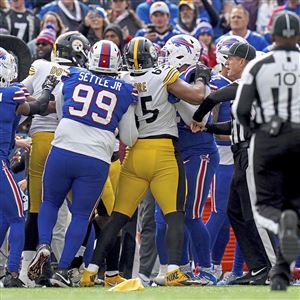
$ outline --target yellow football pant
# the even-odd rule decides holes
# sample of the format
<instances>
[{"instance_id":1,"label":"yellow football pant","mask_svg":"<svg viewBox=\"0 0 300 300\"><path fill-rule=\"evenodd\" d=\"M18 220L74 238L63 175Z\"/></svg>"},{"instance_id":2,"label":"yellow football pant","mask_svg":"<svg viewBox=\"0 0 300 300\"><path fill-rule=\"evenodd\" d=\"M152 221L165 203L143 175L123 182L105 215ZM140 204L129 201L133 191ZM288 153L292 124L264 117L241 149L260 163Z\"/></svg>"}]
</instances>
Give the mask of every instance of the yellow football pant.
<instances>
[{"instance_id":1,"label":"yellow football pant","mask_svg":"<svg viewBox=\"0 0 300 300\"><path fill-rule=\"evenodd\" d=\"M186 184L183 163L179 156L172 139L163 138L157 139L139 139L133 147L129 150L121 168L121 172L118 185L114 210L130 217L132 216L141 200L143 199L149 187L154 197L165 215L172 212L180 211L184 211L185 198L186 194Z\"/></svg>"},{"instance_id":2,"label":"yellow football pant","mask_svg":"<svg viewBox=\"0 0 300 300\"><path fill-rule=\"evenodd\" d=\"M51 143L54 137L54 132L37 132L32 135L32 141L29 158L29 197L30 205L29 212L34 213L38 213L39 211L42 199L41 200L42 194L42 177L46 160L49 152L51 148Z\"/></svg>"}]
</instances>

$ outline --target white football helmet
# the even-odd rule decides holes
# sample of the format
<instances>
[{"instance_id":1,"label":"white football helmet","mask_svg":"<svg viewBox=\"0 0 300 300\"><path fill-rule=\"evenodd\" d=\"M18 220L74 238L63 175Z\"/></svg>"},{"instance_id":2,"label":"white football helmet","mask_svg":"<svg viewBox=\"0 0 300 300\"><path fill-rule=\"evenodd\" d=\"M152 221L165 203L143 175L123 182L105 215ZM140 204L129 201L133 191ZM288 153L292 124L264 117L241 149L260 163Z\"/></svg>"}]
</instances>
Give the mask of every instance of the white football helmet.
<instances>
[{"instance_id":1,"label":"white football helmet","mask_svg":"<svg viewBox=\"0 0 300 300\"><path fill-rule=\"evenodd\" d=\"M91 48L88 54L88 70L104 73L118 73L122 65L121 53L117 45L111 41L106 40L102 40L95 43Z\"/></svg>"},{"instance_id":2,"label":"white football helmet","mask_svg":"<svg viewBox=\"0 0 300 300\"><path fill-rule=\"evenodd\" d=\"M0 87L7 87L10 83L12 81L17 77L17 65L14 57L10 54L4 49L0 47Z\"/></svg>"},{"instance_id":3,"label":"white football helmet","mask_svg":"<svg viewBox=\"0 0 300 300\"><path fill-rule=\"evenodd\" d=\"M178 69L180 67L184 65L193 65L198 62L202 51L202 47L198 40L190 35L181 34L172 37L167 41L165 45L162 49L162 53L164 53L167 62L172 66Z\"/></svg>"},{"instance_id":4,"label":"white football helmet","mask_svg":"<svg viewBox=\"0 0 300 300\"><path fill-rule=\"evenodd\" d=\"M234 43L239 42L248 43L245 39L239 36L233 35L227 35L229 36L225 36L220 39L216 46L216 60L218 64L220 64L224 65L228 57L226 56L228 55L221 54L220 51L225 49L228 50Z\"/></svg>"}]
</instances>

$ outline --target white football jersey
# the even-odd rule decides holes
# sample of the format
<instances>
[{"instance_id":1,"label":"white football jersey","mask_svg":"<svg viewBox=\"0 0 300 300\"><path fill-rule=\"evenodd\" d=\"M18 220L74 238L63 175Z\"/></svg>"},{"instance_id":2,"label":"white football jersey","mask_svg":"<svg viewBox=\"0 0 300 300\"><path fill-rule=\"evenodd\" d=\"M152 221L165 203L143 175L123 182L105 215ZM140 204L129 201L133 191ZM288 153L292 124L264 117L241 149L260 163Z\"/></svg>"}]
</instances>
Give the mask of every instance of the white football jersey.
<instances>
[{"instance_id":1,"label":"white football jersey","mask_svg":"<svg viewBox=\"0 0 300 300\"><path fill-rule=\"evenodd\" d=\"M121 73L120 77L127 82L133 84L138 91L139 95L139 99L136 110L136 114L138 122L138 137L143 138L164 135L169 135L178 137L178 132L176 118L176 109L174 105L168 101L168 96L167 85L174 83L179 76L178 70L170 66L165 66L161 65L160 67L154 68L143 74L131 74L127 72Z\"/></svg>"},{"instance_id":2,"label":"white football jersey","mask_svg":"<svg viewBox=\"0 0 300 300\"><path fill-rule=\"evenodd\" d=\"M30 68L28 77L21 82L27 87L29 92L33 97L37 98L41 95L42 89L42 85L48 75L56 75L59 79L67 67L61 66L59 64L47 61L43 59L40 59L33 62ZM37 132L53 132L55 131L59 121L56 114L53 113L46 116L34 115L30 129L30 133L31 135ZM59 92L59 87L57 86L52 93L55 97Z\"/></svg>"}]
</instances>

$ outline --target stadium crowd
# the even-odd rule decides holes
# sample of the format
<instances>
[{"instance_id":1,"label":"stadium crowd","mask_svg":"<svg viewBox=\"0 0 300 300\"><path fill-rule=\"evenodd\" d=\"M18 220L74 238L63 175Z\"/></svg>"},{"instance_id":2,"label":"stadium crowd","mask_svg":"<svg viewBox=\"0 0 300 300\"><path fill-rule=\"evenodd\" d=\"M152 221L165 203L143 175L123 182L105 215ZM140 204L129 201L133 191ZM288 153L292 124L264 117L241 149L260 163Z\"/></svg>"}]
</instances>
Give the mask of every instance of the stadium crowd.
<instances>
[{"instance_id":1,"label":"stadium crowd","mask_svg":"<svg viewBox=\"0 0 300 300\"><path fill-rule=\"evenodd\" d=\"M276 281L278 263L276 259L280 239L270 230L262 226L255 214L252 191L247 172L251 134L236 121L230 110L245 68L257 57L264 57L278 47L275 37L287 30L276 18L282 14L293 21L300 13L300 0L146 0L62 0L58 1L30 0L0 0L0 157L2 168L0 176L0 266L1 286L9 287L59 286L64 287L104 285L113 286L137 277L144 286L159 285L177 286L198 285L266 285L273 281L272 289L285 289L288 284L300 285L300 257L290 260L292 272L283 274L283 283ZM237 239L231 270L222 270L222 261L230 236L231 225ZM202 214L208 198L211 205L209 219L203 220ZM299 51L299 27L294 35L298 37L293 51Z\"/></svg>"}]
</instances>

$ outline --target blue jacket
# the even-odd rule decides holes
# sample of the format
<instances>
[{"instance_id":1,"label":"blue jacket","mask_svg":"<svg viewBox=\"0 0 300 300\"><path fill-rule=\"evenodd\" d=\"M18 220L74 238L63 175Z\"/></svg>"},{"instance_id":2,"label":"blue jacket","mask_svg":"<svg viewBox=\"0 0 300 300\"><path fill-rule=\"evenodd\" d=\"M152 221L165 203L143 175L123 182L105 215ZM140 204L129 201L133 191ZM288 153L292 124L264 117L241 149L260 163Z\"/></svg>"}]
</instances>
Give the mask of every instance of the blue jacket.
<instances>
[{"instance_id":1,"label":"blue jacket","mask_svg":"<svg viewBox=\"0 0 300 300\"><path fill-rule=\"evenodd\" d=\"M149 14L152 3L157 1L151 0L147 0L147 1L138 5L136 9L136 13L139 18L146 24L150 24L151 23ZM178 8L175 4L171 3L167 0L165 1L169 8L170 12L170 25L171 23L174 27L176 25L175 20L178 16Z\"/></svg>"}]
</instances>

